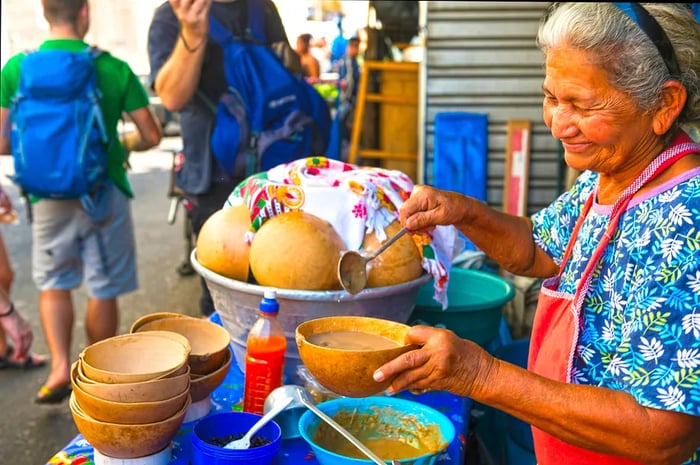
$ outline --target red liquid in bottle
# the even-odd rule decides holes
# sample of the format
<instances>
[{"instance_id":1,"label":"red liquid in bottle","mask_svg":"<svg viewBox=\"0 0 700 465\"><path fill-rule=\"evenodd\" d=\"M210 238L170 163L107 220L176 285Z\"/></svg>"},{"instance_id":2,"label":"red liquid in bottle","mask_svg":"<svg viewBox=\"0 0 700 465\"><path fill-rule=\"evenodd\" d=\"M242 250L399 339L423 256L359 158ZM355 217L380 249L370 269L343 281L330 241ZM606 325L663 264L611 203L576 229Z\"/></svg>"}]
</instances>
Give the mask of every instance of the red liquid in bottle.
<instances>
[{"instance_id":1,"label":"red liquid in bottle","mask_svg":"<svg viewBox=\"0 0 700 465\"><path fill-rule=\"evenodd\" d=\"M247 345L244 399L243 409L247 412L263 414L265 400L271 391L282 385L283 369L286 347L286 339L282 336L272 336L261 338L249 338Z\"/></svg>"}]
</instances>

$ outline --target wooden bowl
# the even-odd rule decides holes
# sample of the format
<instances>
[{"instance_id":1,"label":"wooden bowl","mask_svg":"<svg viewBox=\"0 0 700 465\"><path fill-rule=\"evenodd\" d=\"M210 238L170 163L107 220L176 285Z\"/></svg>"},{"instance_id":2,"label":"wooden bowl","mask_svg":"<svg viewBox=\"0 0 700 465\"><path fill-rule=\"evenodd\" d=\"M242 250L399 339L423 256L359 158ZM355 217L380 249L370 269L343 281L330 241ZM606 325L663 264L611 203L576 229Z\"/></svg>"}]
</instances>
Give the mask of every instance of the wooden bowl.
<instances>
[{"instance_id":1,"label":"wooden bowl","mask_svg":"<svg viewBox=\"0 0 700 465\"><path fill-rule=\"evenodd\" d=\"M140 327L149 322L165 318L195 318L188 315L172 312L155 312L143 316L134 321L130 329L130 333L136 333Z\"/></svg>"},{"instance_id":2,"label":"wooden bowl","mask_svg":"<svg viewBox=\"0 0 700 465\"><path fill-rule=\"evenodd\" d=\"M189 367L185 365L185 372L176 376L169 377L134 383L122 383L112 384L92 382L85 382L79 374L78 369L81 362L78 360L72 364L71 381L86 393L103 400L117 402L153 402L168 399L189 389L190 377Z\"/></svg>"},{"instance_id":3,"label":"wooden bowl","mask_svg":"<svg viewBox=\"0 0 700 465\"><path fill-rule=\"evenodd\" d=\"M190 387L190 394L193 402L196 402L205 398L213 392L224 380L229 370L233 356L231 348L228 346L224 354L224 360L221 366L213 372L196 378L191 378Z\"/></svg>"},{"instance_id":4,"label":"wooden bowl","mask_svg":"<svg viewBox=\"0 0 700 465\"><path fill-rule=\"evenodd\" d=\"M307 321L296 327L296 340L301 360L312 375L321 385L338 394L350 397L363 397L380 393L390 385L390 379L378 384L372 377L375 370L387 362L408 351L419 347L415 345L405 345L405 336L410 327L400 323L376 318L352 316L332 316ZM342 344L329 347L311 342L321 334L327 335L333 333L339 336L353 336L349 339L344 337ZM372 348L381 340L373 340L378 336L391 347L378 349Z\"/></svg>"},{"instance_id":5,"label":"wooden bowl","mask_svg":"<svg viewBox=\"0 0 700 465\"><path fill-rule=\"evenodd\" d=\"M136 334L155 330L175 332L187 338L191 347L188 361L192 374L207 374L213 372L222 365L226 351L230 343L230 335L226 329L219 325L203 319L195 318L163 318L143 324L138 330Z\"/></svg>"},{"instance_id":6,"label":"wooden bowl","mask_svg":"<svg viewBox=\"0 0 700 465\"><path fill-rule=\"evenodd\" d=\"M144 424L158 422L170 417L178 411L185 403L189 395L189 391L186 387L182 392L164 400L145 402L118 402L101 399L82 390L77 383L73 383L73 390L77 402L85 414L98 421L121 424Z\"/></svg>"},{"instance_id":7,"label":"wooden bowl","mask_svg":"<svg viewBox=\"0 0 700 465\"><path fill-rule=\"evenodd\" d=\"M173 334L150 333L135 333L117 336L103 340L87 347L80 355L82 371L87 378L102 383L130 383L150 380L167 375L182 369L186 363L190 350L189 342L185 339Z\"/></svg>"},{"instance_id":8,"label":"wooden bowl","mask_svg":"<svg viewBox=\"0 0 700 465\"><path fill-rule=\"evenodd\" d=\"M98 421L87 415L80 407L73 391L69 403L72 416L77 428L91 446L103 454L110 457L122 459L144 457L162 450L169 445L184 420L186 412L191 403L188 396L182 408L173 415L166 419L155 423L126 425Z\"/></svg>"}]
</instances>

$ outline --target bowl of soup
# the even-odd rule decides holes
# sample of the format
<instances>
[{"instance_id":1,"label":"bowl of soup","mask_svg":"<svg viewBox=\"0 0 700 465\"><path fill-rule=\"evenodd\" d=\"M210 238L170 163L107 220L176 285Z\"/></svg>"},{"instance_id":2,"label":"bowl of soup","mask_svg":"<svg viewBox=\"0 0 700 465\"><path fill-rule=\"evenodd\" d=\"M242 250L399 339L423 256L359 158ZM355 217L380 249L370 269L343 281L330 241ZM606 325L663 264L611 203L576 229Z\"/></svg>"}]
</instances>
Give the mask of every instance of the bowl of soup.
<instances>
[{"instance_id":1,"label":"bowl of soup","mask_svg":"<svg viewBox=\"0 0 700 465\"><path fill-rule=\"evenodd\" d=\"M372 377L375 370L389 361L408 351L419 347L405 343L406 334L411 327L402 323L371 317L343 316L333 316L306 321L296 327L296 342L302 362L316 381L331 391L343 396L354 397L365 397L380 393L389 386L391 379L378 383Z\"/></svg>"},{"instance_id":2,"label":"bowl of soup","mask_svg":"<svg viewBox=\"0 0 700 465\"><path fill-rule=\"evenodd\" d=\"M455 438L455 427L448 417L433 408L411 400L392 397L375 396L361 399L351 398L339 398L318 404L318 408L331 417L383 460L389 462L396 460L405 465L432 465ZM358 449L310 411L306 411L299 420L299 433L311 447L320 465L374 465L371 461Z\"/></svg>"}]
</instances>

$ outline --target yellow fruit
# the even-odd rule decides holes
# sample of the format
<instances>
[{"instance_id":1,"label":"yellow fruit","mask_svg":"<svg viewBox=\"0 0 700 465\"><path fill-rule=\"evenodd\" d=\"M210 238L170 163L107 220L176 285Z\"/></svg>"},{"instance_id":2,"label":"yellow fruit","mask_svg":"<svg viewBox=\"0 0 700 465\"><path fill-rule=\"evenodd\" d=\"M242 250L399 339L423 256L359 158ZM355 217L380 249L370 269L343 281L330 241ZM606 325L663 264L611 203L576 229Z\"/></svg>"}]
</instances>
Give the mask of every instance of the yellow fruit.
<instances>
[{"instance_id":1,"label":"yellow fruit","mask_svg":"<svg viewBox=\"0 0 700 465\"><path fill-rule=\"evenodd\" d=\"M197 237L196 244L196 257L200 264L211 271L230 278L241 281L247 281L249 274L249 256L250 246L245 242L244 237L251 224L250 214L246 204L227 208L223 208L210 216L203 225Z\"/></svg>"},{"instance_id":2,"label":"yellow fruit","mask_svg":"<svg viewBox=\"0 0 700 465\"><path fill-rule=\"evenodd\" d=\"M250 263L253 276L260 285L286 289L309 290L331 290L340 288L337 272L337 266L341 251L345 249L343 240L329 223L314 215L300 211L292 211L279 214L266 221L257 232L252 242L250 250Z\"/></svg>"},{"instance_id":3,"label":"yellow fruit","mask_svg":"<svg viewBox=\"0 0 700 465\"><path fill-rule=\"evenodd\" d=\"M383 287L403 283L418 278L423 272L420 253L410 234L406 234L368 264L368 280L367 287ZM362 248L368 251L377 250L381 245L373 231L365 235ZM402 228L397 220L385 228L387 239L396 234Z\"/></svg>"}]
</instances>

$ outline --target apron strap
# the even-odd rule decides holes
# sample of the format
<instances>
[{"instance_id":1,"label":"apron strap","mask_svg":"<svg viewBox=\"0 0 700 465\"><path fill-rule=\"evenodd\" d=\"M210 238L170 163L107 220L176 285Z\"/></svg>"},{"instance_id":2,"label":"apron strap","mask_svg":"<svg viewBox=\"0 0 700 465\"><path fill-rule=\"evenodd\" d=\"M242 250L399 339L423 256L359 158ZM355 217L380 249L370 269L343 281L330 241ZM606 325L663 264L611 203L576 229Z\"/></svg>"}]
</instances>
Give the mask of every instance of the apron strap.
<instances>
[{"instance_id":1,"label":"apron strap","mask_svg":"<svg viewBox=\"0 0 700 465\"><path fill-rule=\"evenodd\" d=\"M613 206L610 221L602 238L582 275L577 288L574 300L574 311L578 314L590 286L594 269L616 230L622 215L632 198L642 187L655 178L677 161L689 154L700 151L700 144L689 143L673 145L658 155L622 193ZM589 200L597 193L598 187L597 185ZM573 235L570 242L576 240ZM582 216L588 213L587 211Z\"/></svg>"},{"instance_id":2,"label":"apron strap","mask_svg":"<svg viewBox=\"0 0 700 465\"><path fill-rule=\"evenodd\" d=\"M581 328L581 311L583 303L592 281L593 271L614 234L616 230L622 215L634 195L648 182L656 177L667 168L687 154L700 152L700 144L694 143L685 132L681 131L670 147L657 156L623 192L613 205L610 221L600 241L582 274L569 309L572 313L575 321L565 378L570 381L573 368L574 355ZM598 190L597 184L583 208L568 244L557 278L561 276L574 245L580 228L591 207Z\"/></svg>"},{"instance_id":3,"label":"apron strap","mask_svg":"<svg viewBox=\"0 0 700 465\"><path fill-rule=\"evenodd\" d=\"M573 231L560 265L559 278L563 272L565 265L568 261L573 249L575 243L575 239L592 205L595 194L595 189L589 196L578 218Z\"/></svg>"}]
</instances>

